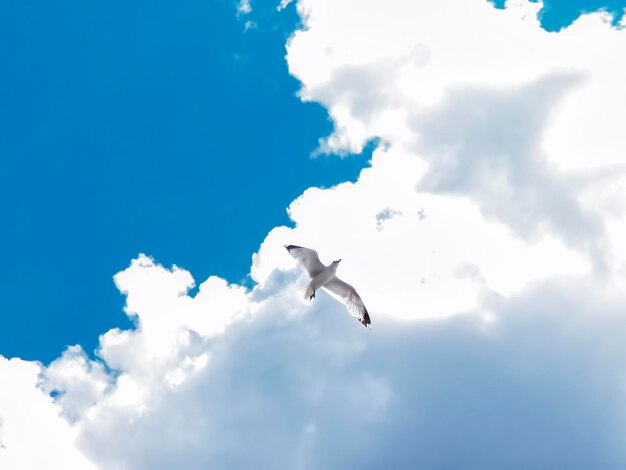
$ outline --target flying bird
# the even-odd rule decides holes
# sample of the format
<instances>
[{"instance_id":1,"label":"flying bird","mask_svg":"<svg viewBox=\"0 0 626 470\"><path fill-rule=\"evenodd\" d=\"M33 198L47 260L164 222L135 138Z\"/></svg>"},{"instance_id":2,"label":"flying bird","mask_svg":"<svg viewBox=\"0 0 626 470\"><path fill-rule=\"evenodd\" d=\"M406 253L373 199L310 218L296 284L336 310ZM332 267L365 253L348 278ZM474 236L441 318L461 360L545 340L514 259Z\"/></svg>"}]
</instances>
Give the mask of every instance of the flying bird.
<instances>
[{"instance_id":1,"label":"flying bird","mask_svg":"<svg viewBox=\"0 0 626 470\"><path fill-rule=\"evenodd\" d=\"M311 279L304 293L304 298L310 300L314 298L317 290L321 288L338 301L346 305L348 312L366 327L371 328L371 321L367 310L362 300L354 288L350 285L339 279L335 274L339 263L341 259L334 261L328 266L324 266L321 262L316 251L312 249L293 245L284 245L291 256L296 259L303 270L308 274Z\"/></svg>"}]
</instances>

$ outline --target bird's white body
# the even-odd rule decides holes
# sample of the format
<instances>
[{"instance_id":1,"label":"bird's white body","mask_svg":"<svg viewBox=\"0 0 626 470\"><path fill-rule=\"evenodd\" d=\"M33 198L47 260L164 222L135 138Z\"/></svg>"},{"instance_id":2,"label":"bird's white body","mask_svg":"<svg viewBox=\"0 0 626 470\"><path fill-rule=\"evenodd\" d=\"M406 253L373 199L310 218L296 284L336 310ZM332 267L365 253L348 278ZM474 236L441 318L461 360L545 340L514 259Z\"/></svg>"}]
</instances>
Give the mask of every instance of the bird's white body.
<instances>
[{"instance_id":1,"label":"bird's white body","mask_svg":"<svg viewBox=\"0 0 626 470\"><path fill-rule=\"evenodd\" d=\"M324 267L322 271L313 276L309 284L305 290L304 296L308 301L313 295L313 298L316 291L324 286L331 280L335 277L336 272L338 264L338 262L333 262L330 266Z\"/></svg>"},{"instance_id":2,"label":"bird's white body","mask_svg":"<svg viewBox=\"0 0 626 470\"><path fill-rule=\"evenodd\" d=\"M324 266L321 262L316 251L308 248L292 245L284 245L288 251L298 262L311 279L304 293L304 298L310 300L314 298L317 290L321 288L334 298L345 305L350 313L365 326L369 328L371 325L369 314L362 300L354 288L350 285L339 279L336 275L337 266L341 260L334 261L328 266Z\"/></svg>"}]
</instances>

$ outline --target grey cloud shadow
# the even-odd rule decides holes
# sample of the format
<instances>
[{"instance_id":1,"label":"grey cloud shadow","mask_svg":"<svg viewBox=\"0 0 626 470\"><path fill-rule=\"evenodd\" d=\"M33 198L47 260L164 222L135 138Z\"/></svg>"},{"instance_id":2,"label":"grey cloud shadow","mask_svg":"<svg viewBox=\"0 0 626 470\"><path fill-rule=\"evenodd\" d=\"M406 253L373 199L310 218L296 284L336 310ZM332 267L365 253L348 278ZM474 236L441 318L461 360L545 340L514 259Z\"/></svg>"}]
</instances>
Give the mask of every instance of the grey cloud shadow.
<instances>
[{"instance_id":1,"label":"grey cloud shadow","mask_svg":"<svg viewBox=\"0 0 626 470\"><path fill-rule=\"evenodd\" d=\"M504 222L520 237L532 238L544 230L552 231L575 249L586 251L591 257L597 270L604 271L603 234L602 222L598 216L583 209L577 199L576 186L566 175L560 174L547 161L541 147L543 132L567 91L583 84L584 76L581 72L554 72L530 84L499 89L490 89L467 86L450 90L441 104L428 112L416 109L410 119L410 125L418 137L413 148L429 163L428 170L417 186L417 190L445 194L468 196L478 203L484 216Z\"/></svg>"}]
</instances>

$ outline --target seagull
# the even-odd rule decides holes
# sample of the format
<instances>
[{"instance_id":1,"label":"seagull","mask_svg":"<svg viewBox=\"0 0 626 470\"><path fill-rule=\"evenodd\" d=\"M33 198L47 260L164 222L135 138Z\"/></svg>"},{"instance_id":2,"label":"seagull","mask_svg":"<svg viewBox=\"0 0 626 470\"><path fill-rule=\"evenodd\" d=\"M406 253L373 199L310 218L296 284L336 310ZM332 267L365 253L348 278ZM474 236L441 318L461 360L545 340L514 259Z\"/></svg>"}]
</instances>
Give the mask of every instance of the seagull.
<instances>
[{"instance_id":1,"label":"seagull","mask_svg":"<svg viewBox=\"0 0 626 470\"><path fill-rule=\"evenodd\" d=\"M284 245L291 256L296 259L301 267L309 276L311 280L304 292L304 298L310 300L315 299L315 293L319 288L323 288L327 293L347 307L348 312L366 327L371 329L371 321L367 310L362 300L354 288L350 285L339 279L335 274L339 263L341 259L334 261L328 266L324 266L321 262L316 251L312 249L293 245Z\"/></svg>"}]
</instances>

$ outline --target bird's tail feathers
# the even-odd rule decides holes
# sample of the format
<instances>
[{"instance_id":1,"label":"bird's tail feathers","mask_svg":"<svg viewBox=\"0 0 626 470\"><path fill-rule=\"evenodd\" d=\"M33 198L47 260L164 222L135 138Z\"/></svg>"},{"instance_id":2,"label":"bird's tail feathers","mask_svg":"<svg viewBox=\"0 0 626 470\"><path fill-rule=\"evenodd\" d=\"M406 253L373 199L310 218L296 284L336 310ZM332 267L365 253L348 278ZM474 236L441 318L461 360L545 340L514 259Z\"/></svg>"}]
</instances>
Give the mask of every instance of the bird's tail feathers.
<instances>
[{"instance_id":1,"label":"bird's tail feathers","mask_svg":"<svg viewBox=\"0 0 626 470\"><path fill-rule=\"evenodd\" d=\"M303 296L305 300L311 300L315 295L315 290L309 284L304 291Z\"/></svg>"}]
</instances>

